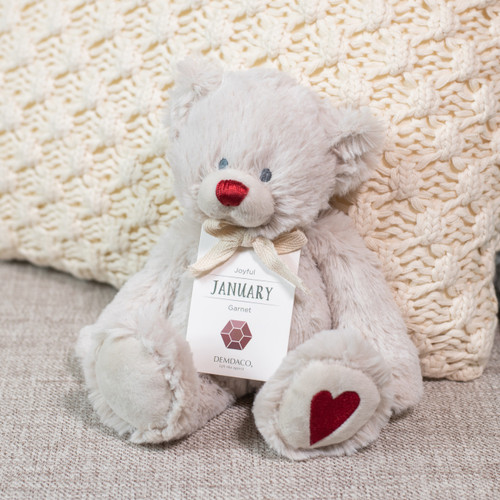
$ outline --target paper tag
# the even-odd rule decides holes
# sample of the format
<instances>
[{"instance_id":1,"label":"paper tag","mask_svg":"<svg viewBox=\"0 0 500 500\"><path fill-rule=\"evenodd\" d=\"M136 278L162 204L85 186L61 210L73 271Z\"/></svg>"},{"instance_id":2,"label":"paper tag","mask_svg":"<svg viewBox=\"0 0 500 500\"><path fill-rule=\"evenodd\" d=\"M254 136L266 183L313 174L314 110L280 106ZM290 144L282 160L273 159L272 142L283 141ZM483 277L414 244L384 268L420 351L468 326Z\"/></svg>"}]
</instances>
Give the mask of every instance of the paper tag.
<instances>
[{"instance_id":1,"label":"paper tag","mask_svg":"<svg viewBox=\"0 0 500 500\"><path fill-rule=\"evenodd\" d=\"M287 353L295 290L295 286L263 265L253 249L240 249L226 262L202 277L194 280L187 332L187 339L192 350L195 366L199 372L265 381L274 373ZM217 238L211 236L202 230L197 258L205 255L217 242ZM300 250L291 253L278 256L295 274L298 269Z\"/></svg>"}]
</instances>

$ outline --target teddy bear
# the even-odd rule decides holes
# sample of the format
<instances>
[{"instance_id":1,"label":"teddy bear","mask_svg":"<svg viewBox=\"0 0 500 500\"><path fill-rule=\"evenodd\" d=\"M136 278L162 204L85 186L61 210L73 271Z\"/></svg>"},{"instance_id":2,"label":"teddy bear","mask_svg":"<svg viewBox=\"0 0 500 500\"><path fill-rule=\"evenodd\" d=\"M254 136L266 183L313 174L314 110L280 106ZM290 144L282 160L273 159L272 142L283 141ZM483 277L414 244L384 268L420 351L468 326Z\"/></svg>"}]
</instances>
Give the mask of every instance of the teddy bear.
<instances>
[{"instance_id":1,"label":"teddy bear","mask_svg":"<svg viewBox=\"0 0 500 500\"><path fill-rule=\"evenodd\" d=\"M252 410L256 426L268 445L277 453L294 461L318 456L349 455L375 440L392 415L399 414L416 405L422 394L422 379L418 355L374 253L368 250L349 217L332 206L331 199L351 194L369 177L380 156L384 140L384 129L366 108L336 107L285 73L269 68L255 68L244 71L224 71L217 63L200 60L188 60L178 64L176 81L170 95L168 117L169 135L168 158L174 177L174 191L183 211L160 238L143 269L128 280L94 324L82 328L75 350L82 366L91 401L102 422L135 443L171 442L196 431L235 402L238 397L255 392ZM279 278L295 285L288 345L283 359L267 381L197 372L186 336L193 282L231 256L239 245L256 254ZM293 251L299 248L300 258L296 273L281 262L277 245L292 240ZM197 253L202 227L218 240L218 248L200 259ZM237 238L227 246L227 233Z\"/></svg>"}]
</instances>

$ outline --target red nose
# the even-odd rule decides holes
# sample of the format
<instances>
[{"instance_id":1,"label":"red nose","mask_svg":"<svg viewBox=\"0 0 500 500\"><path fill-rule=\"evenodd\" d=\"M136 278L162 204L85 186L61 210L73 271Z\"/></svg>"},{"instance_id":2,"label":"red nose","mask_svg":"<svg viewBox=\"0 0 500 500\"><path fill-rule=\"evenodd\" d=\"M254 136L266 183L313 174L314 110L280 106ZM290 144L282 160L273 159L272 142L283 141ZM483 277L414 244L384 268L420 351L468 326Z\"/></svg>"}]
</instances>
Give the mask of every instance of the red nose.
<instances>
[{"instance_id":1,"label":"red nose","mask_svg":"<svg viewBox=\"0 0 500 500\"><path fill-rule=\"evenodd\" d=\"M216 196L220 203L226 206L238 206L244 199L248 193L249 189L246 185L238 181L232 180L221 180L216 187Z\"/></svg>"}]
</instances>

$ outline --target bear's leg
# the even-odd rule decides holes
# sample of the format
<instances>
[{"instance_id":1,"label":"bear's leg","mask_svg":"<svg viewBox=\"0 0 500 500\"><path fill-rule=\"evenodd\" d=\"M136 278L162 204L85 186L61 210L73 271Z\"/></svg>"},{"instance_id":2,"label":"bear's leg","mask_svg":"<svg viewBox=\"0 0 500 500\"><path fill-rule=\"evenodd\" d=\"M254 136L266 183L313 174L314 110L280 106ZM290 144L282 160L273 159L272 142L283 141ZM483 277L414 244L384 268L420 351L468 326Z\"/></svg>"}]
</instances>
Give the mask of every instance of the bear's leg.
<instances>
[{"instance_id":1,"label":"bear's leg","mask_svg":"<svg viewBox=\"0 0 500 500\"><path fill-rule=\"evenodd\" d=\"M102 421L121 434L129 433L131 442L142 443L153 443L173 440L193 432L233 403L235 398L231 391L220 386L210 376L198 375L194 367L190 350L186 340L174 332L168 320L152 307L136 312L130 312L119 326L103 329L99 323L85 328L82 332L77 350L83 366L91 400Z\"/></svg>"},{"instance_id":2,"label":"bear's leg","mask_svg":"<svg viewBox=\"0 0 500 500\"><path fill-rule=\"evenodd\" d=\"M393 400L393 388L390 370L381 355L355 330L344 329L320 332L293 351L289 352L276 373L263 386L256 397L253 410L257 427L269 445L279 453L293 459L303 459L316 456L339 455L350 454L373 441L390 417Z\"/></svg>"}]
</instances>

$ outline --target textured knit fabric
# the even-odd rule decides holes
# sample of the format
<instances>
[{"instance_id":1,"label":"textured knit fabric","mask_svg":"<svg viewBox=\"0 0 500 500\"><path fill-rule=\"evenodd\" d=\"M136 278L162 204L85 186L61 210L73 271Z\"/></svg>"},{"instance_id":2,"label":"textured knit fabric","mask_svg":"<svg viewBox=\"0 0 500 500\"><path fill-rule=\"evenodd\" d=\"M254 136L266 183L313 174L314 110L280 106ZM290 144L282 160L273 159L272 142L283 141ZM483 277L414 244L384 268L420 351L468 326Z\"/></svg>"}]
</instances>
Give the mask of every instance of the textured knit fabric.
<instances>
[{"instance_id":1,"label":"textured knit fabric","mask_svg":"<svg viewBox=\"0 0 500 500\"><path fill-rule=\"evenodd\" d=\"M80 281L66 275L20 263L1 263L0 271L0 497L7 499L185 499L222 500L259 499L294 500L316 499L371 500L391 499L448 500L460 499L491 500L499 497L500 445L498 418L500 411L500 336L496 338L492 359L481 378L465 384L448 381L426 381L424 398L415 410L403 418L392 420L375 443L352 457L322 458L301 462L293 462L275 455L265 444L254 425L251 413L252 398L245 398L187 438L168 445L147 446L133 445L100 424L85 394L83 378L73 357L73 348L78 330L95 319L115 292L108 286Z\"/></svg>"},{"instance_id":2,"label":"textured knit fabric","mask_svg":"<svg viewBox=\"0 0 500 500\"><path fill-rule=\"evenodd\" d=\"M494 251L499 247L500 215L500 133L498 129L500 93L500 6L496 0L466 1L369 1L329 2L325 0L255 1L71 0L65 2L0 0L0 259L24 259L118 286L143 265L150 249L180 209L172 195L170 170L164 159L167 143L161 117L176 61L191 53L212 56L231 68L271 65L286 71L334 102L370 106L388 125L385 154L373 179L352 199L341 205L354 219L369 247L377 252L420 352L425 375L465 380L480 376L491 349L495 324L495 297L492 283Z\"/></svg>"}]
</instances>

